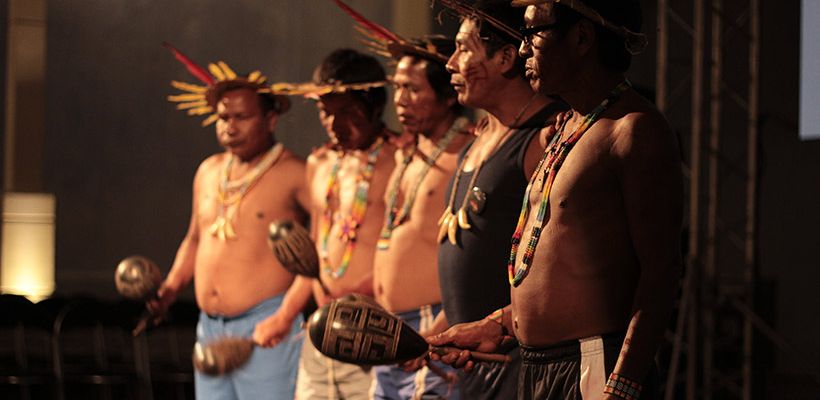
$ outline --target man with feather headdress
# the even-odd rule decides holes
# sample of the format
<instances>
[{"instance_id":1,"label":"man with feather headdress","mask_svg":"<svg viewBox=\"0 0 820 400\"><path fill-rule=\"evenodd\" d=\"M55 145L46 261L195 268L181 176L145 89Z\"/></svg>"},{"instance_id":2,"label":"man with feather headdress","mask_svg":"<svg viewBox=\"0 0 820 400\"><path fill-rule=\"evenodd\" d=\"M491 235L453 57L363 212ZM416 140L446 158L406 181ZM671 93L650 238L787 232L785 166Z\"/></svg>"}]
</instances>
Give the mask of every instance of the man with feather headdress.
<instances>
[{"instance_id":1,"label":"man with feather headdress","mask_svg":"<svg viewBox=\"0 0 820 400\"><path fill-rule=\"evenodd\" d=\"M302 320L300 313L303 300L284 293L303 293L293 289L310 284L309 280L294 276L277 261L267 245L268 224L275 220L286 219L304 222L306 218L307 192L304 182L305 163L275 140L274 132L278 119L290 106L286 97L258 92L265 89L265 78L257 71L245 76L239 76L223 62L209 65L210 71L198 66L171 47L175 55L204 86L173 81L173 86L184 93L168 97L191 115L211 114L202 125L216 122L216 138L225 151L211 156L201 163L194 178L192 214L188 230L180 246L171 269L158 292L158 299L149 303L151 309L160 314L174 301L178 293L194 279L196 299L201 312L196 341L205 344L217 338L227 336L250 338L257 329L276 339L264 345L279 344L271 349L256 348L245 366L225 376L208 376L197 371L194 376L197 399L247 399L270 398L284 400L292 400L301 345L298 334Z\"/></svg>"}]
</instances>

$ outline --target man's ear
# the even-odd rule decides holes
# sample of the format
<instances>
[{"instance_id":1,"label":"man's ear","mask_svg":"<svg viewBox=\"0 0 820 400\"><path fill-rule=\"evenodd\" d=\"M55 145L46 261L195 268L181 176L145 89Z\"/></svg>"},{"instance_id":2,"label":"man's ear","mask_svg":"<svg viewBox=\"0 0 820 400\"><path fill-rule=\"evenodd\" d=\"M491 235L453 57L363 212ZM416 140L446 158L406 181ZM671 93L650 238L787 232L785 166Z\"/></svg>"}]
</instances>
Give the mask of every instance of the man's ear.
<instances>
[{"instance_id":1,"label":"man's ear","mask_svg":"<svg viewBox=\"0 0 820 400\"><path fill-rule=\"evenodd\" d=\"M588 54L594 46L597 41L597 34L594 23L587 19L582 19L573 27L577 51L579 56L584 56Z\"/></svg>"},{"instance_id":2,"label":"man's ear","mask_svg":"<svg viewBox=\"0 0 820 400\"><path fill-rule=\"evenodd\" d=\"M505 76L515 67L518 55L518 49L514 46L510 44L506 44L498 50L496 52L495 57L502 73Z\"/></svg>"},{"instance_id":3,"label":"man's ear","mask_svg":"<svg viewBox=\"0 0 820 400\"><path fill-rule=\"evenodd\" d=\"M275 132L275 128L276 128L278 122L279 114L272 110L267 112L265 116L267 121L268 131L271 133Z\"/></svg>"}]
</instances>

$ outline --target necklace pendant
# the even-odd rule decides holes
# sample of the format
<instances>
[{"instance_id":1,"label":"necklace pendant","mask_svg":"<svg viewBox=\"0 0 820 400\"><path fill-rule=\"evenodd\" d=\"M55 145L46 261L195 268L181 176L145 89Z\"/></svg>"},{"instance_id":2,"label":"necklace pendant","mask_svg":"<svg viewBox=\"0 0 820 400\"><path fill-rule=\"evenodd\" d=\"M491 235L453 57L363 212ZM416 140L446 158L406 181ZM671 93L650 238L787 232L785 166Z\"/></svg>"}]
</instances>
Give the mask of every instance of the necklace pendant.
<instances>
[{"instance_id":1,"label":"necklace pendant","mask_svg":"<svg viewBox=\"0 0 820 400\"><path fill-rule=\"evenodd\" d=\"M448 235L448 229L450 224L450 220L454 218L449 207L448 207L442 216L439 221L439 230L437 238L438 242L442 242Z\"/></svg>"},{"instance_id":2,"label":"necklace pendant","mask_svg":"<svg viewBox=\"0 0 820 400\"><path fill-rule=\"evenodd\" d=\"M437 223L438 226L441 226L446 220L449 215L451 215L452 211L451 207L448 206L444 211L439 219Z\"/></svg>"},{"instance_id":3,"label":"necklace pendant","mask_svg":"<svg viewBox=\"0 0 820 400\"><path fill-rule=\"evenodd\" d=\"M463 206L462 208L459 209L457 213L457 217L458 227L465 230L470 230L471 228L466 210Z\"/></svg>"},{"instance_id":4,"label":"necklace pendant","mask_svg":"<svg viewBox=\"0 0 820 400\"><path fill-rule=\"evenodd\" d=\"M451 214L450 218L448 220L447 236L449 241L453 246L457 246L457 234L459 225L456 215Z\"/></svg>"},{"instance_id":5,"label":"necklace pendant","mask_svg":"<svg viewBox=\"0 0 820 400\"><path fill-rule=\"evenodd\" d=\"M236 234L231 222L224 217L220 216L214 222L209 228L208 231L211 235L217 238L222 241L228 240L236 238Z\"/></svg>"},{"instance_id":6,"label":"necklace pendant","mask_svg":"<svg viewBox=\"0 0 820 400\"><path fill-rule=\"evenodd\" d=\"M469 194L468 200L468 204L471 211L475 214L480 214L484 210L487 198L486 193L482 191L478 186L474 186Z\"/></svg>"},{"instance_id":7,"label":"necklace pendant","mask_svg":"<svg viewBox=\"0 0 820 400\"><path fill-rule=\"evenodd\" d=\"M355 241L356 237L356 232L358 228L358 222L353 219L352 216L348 216L342 224L339 234L339 238L343 241L348 242Z\"/></svg>"},{"instance_id":8,"label":"necklace pendant","mask_svg":"<svg viewBox=\"0 0 820 400\"><path fill-rule=\"evenodd\" d=\"M217 237L221 239L224 235L224 226L225 222L224 218L220 216L213 222L209 228L208 232L213 236Z\"/></svg>"}]
</instances>

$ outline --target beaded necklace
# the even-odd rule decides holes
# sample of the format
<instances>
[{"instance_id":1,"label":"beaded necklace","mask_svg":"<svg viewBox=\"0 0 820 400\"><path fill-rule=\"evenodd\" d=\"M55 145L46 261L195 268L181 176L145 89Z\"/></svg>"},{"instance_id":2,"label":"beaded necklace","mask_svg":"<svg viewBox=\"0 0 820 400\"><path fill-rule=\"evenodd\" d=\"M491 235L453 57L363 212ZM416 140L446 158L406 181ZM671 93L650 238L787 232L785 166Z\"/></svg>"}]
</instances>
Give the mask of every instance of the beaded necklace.
<instances>
[{"instance_id":1,"label":"beaded necklace","mask_svg":"<svg viewBox=\"0 0 820 400\"><path fill-rule=\"evenodd\" d=\"M513 235L510 257L508 263L508 278L511 286L518 286L528 274L533 258L544 224L551 188L557 173L570 151L587 130L595 123L602 113L630 87L629 81L623 81L612 90L609 96L588 114L587 113L569 137L559 143L567 124L566 120L550 143L526 189L520 214L516 229ZM530 211L529 204L530 193L534 182L543 166L546 181L541 189L542 193L541 200L536 218L532 228L530 240L521 261L521 265L516 271L515 264L518 251L523 234L524 227Z\"/></svg>"},{"instance_id":2,"label":"beaded necklace","mask_svg":"<svg viewBox=\"0 0 820 400\"><path fill-rule=\"evenodd\" d=\"M459 229L470 230L472 227L469 222L467 214L467 208L470 196L470 191L475 185L478 176L485 162L494 152L498 146L516 127L519 121L537 94L534 94L518 113L508 128L492 145L491 150L484 159L482 159L475 169L460 207L458 211L454 211L456 192L462 176L464 166L470 154L474 149L471 147L460 162L455 175L448 201L448 205L438 221L439 230L437 239L441 243L446 237L453 246L457 246L457 233Z\"/></svg>"},{"instance_id":3,"label":"beaded necklace","mask_svg":"<svg viewBox=\"0 0 820 400\"><path fill-rule=\"evenodd\" d=\"M381 135L371 146L368 152L366 165L360 169L356 178L357 186L354 199L347 216L343 217L342 226L340 230L339 237L346 245L340 264L337 268L331 267L328 248L330 232L334 214L331 204L333 198L339 196L338 175L344 154L339 155L332 168L328 179L325 200L325 207L319 222L319 239L321 246L319 254L323 265L323 271L334 279L339 279L346 273L356 244L356 232L363 220L366 212L368 192L378 156L385 139Z\"/></svg>"},{"instance_id":4,"label":"beaded necklace","mask_svg":"<svg viewBox=\"0 0 820 400\"><path fill-rule=\"evenodd\" d=\"M389 247L392 231L398 226L405 222L409 215L417 194L426 175L446 148L459 132L463 130L469 119L462 117L458 117L453 123L445 135L437 144L437 146L427 159L426 162L410 192L405 197L405 201L400 211L396 205L398 198L399 189L402 178L412 159L414 154L417 150L417 144L414 144L409 153L404 159L402 164L397 174L397 178L394 180L388 193L388 200L385 215L385 224L381 232L377 247L380 250L387 250Z\"/></svg>"},{"instance_id":5,"label":"beaded necklace","mask_svg":"<svg viewBox=\"0 0 820 400\"><path fill-rule=\"evenodd\" d=\"M234 159L234 155L230 154L220 174L220 183L218 187L217 197L220 203L219 214L214 222L209 228L209 233L221 240L232 239L236 237L233 221L242 199L252 186L256 183L263 173L273 165L280 157L285 147L280 142L271 147L262 159L251 171L240 178L233 181L229 180L229 175Z\"/></svg>"}]
</instances>

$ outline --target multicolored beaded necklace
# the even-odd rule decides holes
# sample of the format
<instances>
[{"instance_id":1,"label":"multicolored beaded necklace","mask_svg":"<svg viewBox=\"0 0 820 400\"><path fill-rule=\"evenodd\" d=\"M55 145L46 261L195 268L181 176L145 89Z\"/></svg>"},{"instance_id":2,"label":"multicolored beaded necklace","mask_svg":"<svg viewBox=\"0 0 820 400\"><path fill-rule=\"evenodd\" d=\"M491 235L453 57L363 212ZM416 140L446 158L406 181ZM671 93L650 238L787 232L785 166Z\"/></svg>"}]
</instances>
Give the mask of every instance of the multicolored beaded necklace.
<instances>
[{"instance_id":1,"label":"multicolored beaded necklace","mask_svg":"<svg viewBox=\"0 0 820 400\"><path fill-rule=\"evenodd\" d=\"M546 214L548 208L550 191L556 175L569 153L577 142L583 135L597 120L604 111L619 98L622 93L632 86L627 81L623 81L614 88L608 97L589 113L584 116L582 120L569 137L559 143L567 124L566 120L550 143L525 191L522 207L517 226L512 238L511 254L508 263L508 276L511 286L518 286L528 274L543 227ZM524 227L530 211L529 206L530 193L534 182L543 166L546 183L541 188L542 193L541 200L536 218L532 228L530 240L521 261L521 265L516 271L515 264L518 251L523 234Z\"/></svg>"},{"instance_id":2,"label":"multicolored beaded necklace","mask_svg":"<svg viewBox=\"0 0 820 400\"><path fill-rule=\"evenodd\" d=\"M220 183L218 187L217 197L220 203L219 214L209 229L209 233L221 240L234 239L236 235L233 225L233 220L242 199L251 187L256 183L263 173L277 161L285 148L280 142L269 149L265 155L255 167L241 178L233 181L229 180L230 170L234 161L234 155L230 154L220 174Z\"/></svg>"},{"instance_id":3,"label":"multicolored beaded necklace","mask_svg":"<svg viewBox=\"0 0 820 400\"><path fill-rule=\"evenodd\" d=\"M356 232L364 218L367 206L367 197L376 162L384 141L381 135L371 146L368 152L366 165L360 169L356 178L357 186L354 199L349 212L343 219L339 237L346 245L340 264L337 268L332 268L330 264L328 242L334 214L331 204L333 198L339 196L338 174L344 154L339 155L332 168L328 179L325 200L325 207L319 223L319 239L321 246L319 253L323 266L323 271L334 279L342 278L348 268L356 242Z\"/></svg>"},{"instance_id":4,"label":"multicolored beaded necklace","mask_svg":"<svg viewBox=\"0 0 820 400\"><path fill-rule=\"evenodd\" d=\"M465 164L474 148L472 145L461 161L455 175L448 201L448 205L438 221L439 231L437 239L441 243L446 237L453 246L457 246L457 234L459 229L469 230L473 227L469 222L467 212L467 208L470 197L470 191L474 188L479 174L486 161L492 156L499 144L507 138L515 128L529 106L538 94L534 94L518 113L506 131L496 139L490 148L491 149L475 168L460 207L457 211L454 211L456 194L462 175Z\"/></svg>"},{"instance_id":5,"label":"multicolored beaded necklace","mask_svg":"<svg viewBox=\"0 0 820 400\"><path fill-rule=\"evenodd\" d=\"M426 160L426 162L410 192L405 195L405 201L400 211L396 205L398 198L399 189L402 178L412 159L414 154L417 150L417 145L412 146L408 154L404 159L402 164L397 174L397 178L394 180L388 193L388 200L385 215L385 222L377 246L378 250L388 250L393 230L407 219L414 203L417 194L426 175L446 148L459 132L463 131L468 122L468 118L460 117L455 120L444 136L437 144L437 146L431 154Z\"/></svg>"}]
</instances>

